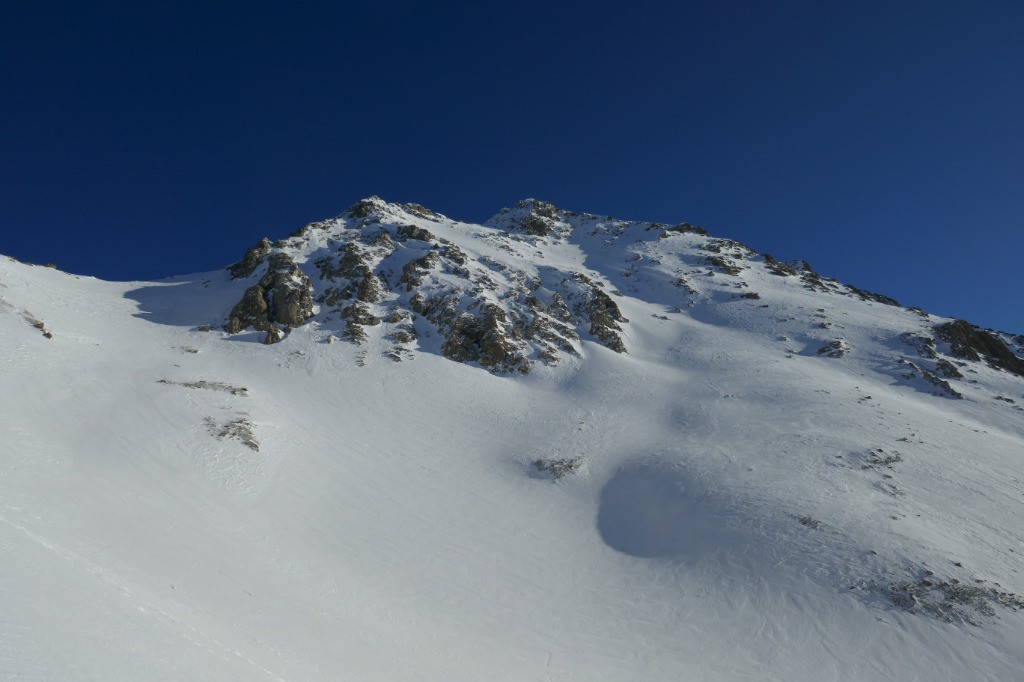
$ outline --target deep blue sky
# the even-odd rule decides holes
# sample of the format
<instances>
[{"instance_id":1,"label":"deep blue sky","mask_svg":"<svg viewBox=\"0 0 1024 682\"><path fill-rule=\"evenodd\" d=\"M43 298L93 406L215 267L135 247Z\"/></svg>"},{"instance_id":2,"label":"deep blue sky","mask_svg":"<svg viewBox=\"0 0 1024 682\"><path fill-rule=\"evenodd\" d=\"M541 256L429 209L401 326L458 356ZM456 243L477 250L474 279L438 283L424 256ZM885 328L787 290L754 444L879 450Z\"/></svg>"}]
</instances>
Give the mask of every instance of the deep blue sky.
<instances>
[{"instance_id":1,"label":"deep blue sky","mask_svg":"<svg viewBox=\"0 0 1024 682\"><path fill-rule=\"evenodd\" d=\"M478 221L529 195L569 208L627 218L696 223L783 259L806 258L819 272L932 311L1024 333L1024 2L954 2L505 2L366 2L5 3L0 12L0 253L110 279L152 278L216 268L235 260L260 236L280 237L311 220L332 216L365 195L417 202L456 218Z\"/></svg>"}]
</instances>

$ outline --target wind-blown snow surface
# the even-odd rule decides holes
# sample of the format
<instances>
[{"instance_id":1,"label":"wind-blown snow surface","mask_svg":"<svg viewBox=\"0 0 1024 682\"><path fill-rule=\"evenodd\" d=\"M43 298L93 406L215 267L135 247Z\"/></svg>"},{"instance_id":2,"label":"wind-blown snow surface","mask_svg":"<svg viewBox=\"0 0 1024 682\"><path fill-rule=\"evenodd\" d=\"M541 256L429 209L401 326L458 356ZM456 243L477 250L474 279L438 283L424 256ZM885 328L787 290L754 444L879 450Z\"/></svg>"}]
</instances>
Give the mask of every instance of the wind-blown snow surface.
<instances>
[{"instance_id":1,"label":"wind-blown snow surface","mask_svg":"<svg viewBox=\"0 0 1024 682\"><path fill-rule=\"evenodd\" d=\"M920 378L927 363L900 334L928 335L940 319L772 274L757 254L745 254L740 275L713 274L697 260L709 238L585 216L567 219L565 232L534 236L510 232L500 216L486 228L384 206L385 220L420 225L459 246L473 264L498 255L494 240L511 239L502 257L519 269L582 272L612 293L623 315L624 355L581 335L576 354L506 377L441 356L422 335L398 363L380 334L359 345L338 341L322 312L272 346L253 343L260 335L198 331L197 324L221 324L247 284L217 272L148 283L111 283L0 259L0 343L3 349L0 424L0 677L36 680L622 680L1021 679L1024 674L1024 621L1013 596L1023 594L1024 516L1024 378L973 361L960 364L959 401ZM581 457L581 470L555 481L530 465L534 460ZM314 280L311 256L324 239L292 255ZM840 340L841 358L816 352Z\"/></svg>"}]
</instances>

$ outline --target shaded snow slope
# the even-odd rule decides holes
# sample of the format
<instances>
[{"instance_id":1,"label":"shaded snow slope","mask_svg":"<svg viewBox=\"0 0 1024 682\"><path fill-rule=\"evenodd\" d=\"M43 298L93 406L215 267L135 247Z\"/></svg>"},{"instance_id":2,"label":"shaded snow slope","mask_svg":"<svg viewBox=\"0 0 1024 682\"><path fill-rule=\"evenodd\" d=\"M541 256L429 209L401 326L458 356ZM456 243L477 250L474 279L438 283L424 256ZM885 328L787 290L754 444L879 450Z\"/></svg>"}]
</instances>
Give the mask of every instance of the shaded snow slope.
<instances>
[{"instance_id":1,"label":"shaded snow slope","mask_svg":"<svg viewBox=\"0 0 1024 682\"><path fill-rule=\"evenodd\" d=\"M109 283L0 259L0 342L4 346L0 426L0 547L6 577L0 590L0 676L11 679L336 680L1016 679L1023 666L1024 379L989 351L971 355L934 329L950 322L827 279L801 264L784 264L694 227L618 221L527 200L482 225L466 225L415 206L370 199L279 242L266 241L231 269L155 282ZM1021 338L992 333L1019 356Z\"/></svg>"}]
</instances>

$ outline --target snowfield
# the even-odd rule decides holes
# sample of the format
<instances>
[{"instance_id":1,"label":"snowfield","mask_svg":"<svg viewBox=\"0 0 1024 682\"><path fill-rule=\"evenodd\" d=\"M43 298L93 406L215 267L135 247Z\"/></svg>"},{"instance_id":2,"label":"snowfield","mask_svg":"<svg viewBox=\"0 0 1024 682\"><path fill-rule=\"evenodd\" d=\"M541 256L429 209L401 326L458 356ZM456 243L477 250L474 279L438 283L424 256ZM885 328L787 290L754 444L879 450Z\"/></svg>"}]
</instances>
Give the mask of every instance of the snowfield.
<instances>
[{"instance_id":1,"label":"snowfield","mask_svg":"<svg viewBox=\"0 0 1024 682\"><path fill-rule=\"evenodd\" d=\"M693 228L618 221L524 201L483 225L468 225L414 206L373 199L272 245L250 273L221 270L155 282L107 282L0 258L0 562L0 678L15 680L1015 680L1024 673L1024 378L989 356L967 359L934 329L951 321L905 308ZM293 329L267 317L283 338L265 345L266 329L223 330L229 316L278 252L300 270L273 290L303 291L308 278L312 307ZM1019 358L1024 338L992 333Z\"/></svg>"}]
</instances>

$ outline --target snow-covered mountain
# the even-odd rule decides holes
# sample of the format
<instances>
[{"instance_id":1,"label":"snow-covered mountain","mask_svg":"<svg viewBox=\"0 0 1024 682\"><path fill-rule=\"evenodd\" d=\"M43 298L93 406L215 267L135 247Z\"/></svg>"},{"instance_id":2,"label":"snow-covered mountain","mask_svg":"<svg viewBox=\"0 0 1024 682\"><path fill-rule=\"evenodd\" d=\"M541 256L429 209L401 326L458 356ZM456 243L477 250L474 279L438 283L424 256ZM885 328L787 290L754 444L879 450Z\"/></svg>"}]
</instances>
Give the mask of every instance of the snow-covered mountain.
<instances>
[{"instance_id":1,"label":"snow-covered mountain","mask_svg":"<svg viewBox=\"0 0 1024 682\"><path fill-rule=\"evenodd\" d=\"M930 315L818 274L806 262L784 263L694 226L622 221L524 200L481 225L458 222L414 204L392 205L374 197L278 241L262 239L227 269L155 282L113 283L0 258L0 344L4 347L0 420L0 678L57 680L733 680L1024 679L1024 338Z\"/></svg>"}]
</instances>

